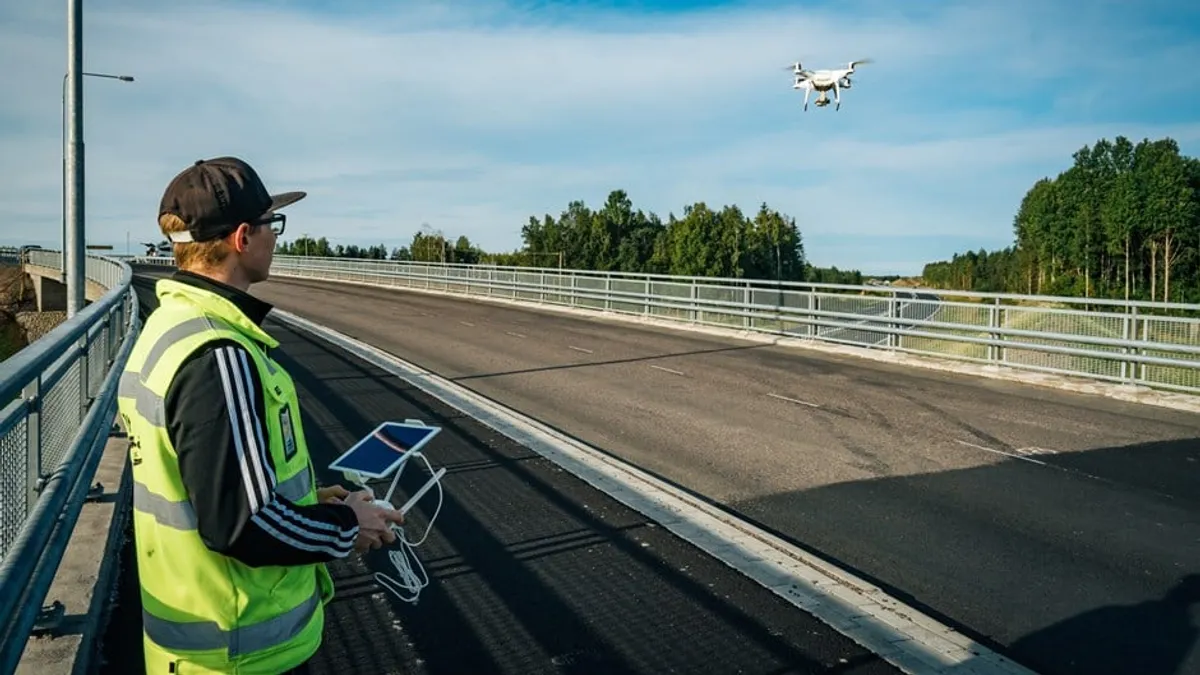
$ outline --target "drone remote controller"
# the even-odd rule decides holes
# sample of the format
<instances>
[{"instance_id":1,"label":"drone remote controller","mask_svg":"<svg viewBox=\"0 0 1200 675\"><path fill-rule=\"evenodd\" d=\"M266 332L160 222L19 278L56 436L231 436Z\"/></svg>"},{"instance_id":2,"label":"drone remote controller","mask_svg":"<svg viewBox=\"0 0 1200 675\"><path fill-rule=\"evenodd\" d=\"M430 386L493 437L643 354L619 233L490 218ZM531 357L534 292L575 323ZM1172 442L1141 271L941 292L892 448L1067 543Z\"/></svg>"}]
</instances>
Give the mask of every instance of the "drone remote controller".
<instances>
[{"instance_id":1,"label":"drone remote controller","mask_svg":"<svg viewBox=\"0 0 1200 675\"><path fill-rule=\"evenodd\" d=\"M399 512L405 516L428 491L437 485L438 491L437 504L423 535L416 541L409 540L400 524L392 523L390 528L397 534L397 550L389 551L387 555L397 574L397 578L378 572L373 576L381 585L403 602L416 603L420 592L429 583L429 579L414 549L424 542L440 512L444 495L440 481L447 471L444 467L435 471L421 449L442 430L415 419L407 419L404 423L384 422L330 464L328 468L340 472L351 482L375 494L367 484L368 479L392 479L383 498L371 500L377 508ZM413 459L421 459L431 476L402 506L396 507L391 500L406 465Z\"/></svg>"},{"instance_id":2,"label":"drone remote controller","mask_svg":"<svg viewBox=\"0 0 1200 675\"><path fill-rule=\"evenodd\" d=\"M373 500L372 503L381 509L392 511L399 510L402 515L406 516L419 499L425 495L442 477L446 473L446 469L442 467L427 480L418 491L413 494L399 509L388 500Z\"/></svg>"}]
</instances>

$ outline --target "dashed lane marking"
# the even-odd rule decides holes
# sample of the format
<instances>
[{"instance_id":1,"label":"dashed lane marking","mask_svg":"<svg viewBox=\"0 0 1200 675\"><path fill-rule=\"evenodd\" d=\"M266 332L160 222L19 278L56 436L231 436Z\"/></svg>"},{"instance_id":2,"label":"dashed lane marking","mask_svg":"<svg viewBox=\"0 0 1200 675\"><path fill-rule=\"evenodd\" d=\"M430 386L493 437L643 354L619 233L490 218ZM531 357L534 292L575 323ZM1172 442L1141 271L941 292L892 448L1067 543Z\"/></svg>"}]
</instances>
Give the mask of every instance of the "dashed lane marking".
<instances>
[{"instance_id":1,"label":"dashed lane marking","mask_svg":"<svg viewBox=\"0 0 1200 675\"><path fill-rule=\"evenodd\" d=\"M796 404L803 405L815 408L820 408L819 404L814 403L794 398L773 393L768 393L767 395L774 398Z\"/></svg>"},{"instance_id":2,"label":"dashed lane marking","mask_svg":"<svg viewBox=\"0 0 1200 675\"><path fill-rule=\"evenodd\" d=\"M981 445L957 439L954 441L961 445L988 452L1005 456L1011 458L1025 461L1044 466L1050 466L1045 462L1032 458L1029 454L1049 454L1049 452L1038 448L1026 448L1025 451L1041 450L1041 453L1033 453L1025 454L1021 451L1011 452Z\"/></svg>"}]
</instances>

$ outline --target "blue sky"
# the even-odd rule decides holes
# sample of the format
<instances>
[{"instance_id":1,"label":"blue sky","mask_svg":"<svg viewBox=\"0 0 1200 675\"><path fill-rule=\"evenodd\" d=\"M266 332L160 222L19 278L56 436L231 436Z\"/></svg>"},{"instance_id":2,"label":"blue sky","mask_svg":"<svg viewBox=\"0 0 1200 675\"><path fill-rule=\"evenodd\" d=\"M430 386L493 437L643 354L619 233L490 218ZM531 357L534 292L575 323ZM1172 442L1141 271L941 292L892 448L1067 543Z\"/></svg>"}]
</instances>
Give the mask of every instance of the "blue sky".
<instances>
[{"instance_id":1,"label":"blue sky","mask_svg":"<svg viewBox=\"0 0 1200 675\"><path fill-rule=\"evenodd\" d=\"M1175 137L1188 155L1200 155L1200 9L1188 2L1046 1L901 3L884 0L802 2L453 0L388 2L313 0L208 1L90 0L85 4L85 70L136 76L134 84L85 77L88 243L117 246L156 239L155 211L163 188L174 174L197 158L236 154L256 165L271 190L307 189L310 197L289 209L288 237L305 233L343 243L405 245L422 223L494 250L514 249L529 215L559 214L573 198L598 207L613 188L626 189L638 207L664 217L697 200L753 211L763 201L797 219L811 262L874 273L918 274L923 263L966 249L1002 247L1012 242L1012 216L1030 184L1069 166L1072 152L1103 137ZM61 217L61 79L66 60L65 2L0 2L0 244L59 245ZM802 107L785 66L798 59L816 69L866 57L876 60L861 69L840 110Z\"/></svg>"}]
</instances>

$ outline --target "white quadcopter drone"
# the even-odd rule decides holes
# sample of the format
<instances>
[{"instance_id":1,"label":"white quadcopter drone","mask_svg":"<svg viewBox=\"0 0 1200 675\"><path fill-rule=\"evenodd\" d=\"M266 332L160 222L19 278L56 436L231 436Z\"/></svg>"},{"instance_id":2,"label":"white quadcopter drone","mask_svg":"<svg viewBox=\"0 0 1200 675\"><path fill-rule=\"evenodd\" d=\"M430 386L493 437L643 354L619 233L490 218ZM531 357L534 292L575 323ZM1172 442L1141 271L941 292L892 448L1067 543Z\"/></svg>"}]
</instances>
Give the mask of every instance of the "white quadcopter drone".
<instances>
[{"instance_id":1,"label":"white quadcopter drone","mask_svg":"<svg viewBox=\"0 0 1200 675\"><path fill-rule=\"evenodd\" d=\"M850 75L855 73L856 66L871 63L871 58L849 62L847 68L818 70L805 70L800 62L796 62L784 68L793 70L794 78L793 90L805 89L804 110L807 111L809 96L815 90L820 94L814 104L820 108L829 105L830 101L827 95L831 89L834 93L835 110L840 110L840 90L852 88Z\"/></svg>"}]
</instances>

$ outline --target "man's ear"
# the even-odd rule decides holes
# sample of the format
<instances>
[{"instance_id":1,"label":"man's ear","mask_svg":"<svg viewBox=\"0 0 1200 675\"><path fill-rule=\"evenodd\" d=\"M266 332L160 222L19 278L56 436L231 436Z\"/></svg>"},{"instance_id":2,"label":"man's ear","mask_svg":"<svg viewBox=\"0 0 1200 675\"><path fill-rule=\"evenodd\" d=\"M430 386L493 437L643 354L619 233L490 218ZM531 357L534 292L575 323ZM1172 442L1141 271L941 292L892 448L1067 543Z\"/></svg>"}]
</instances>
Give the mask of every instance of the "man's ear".
<instances>
[{"instance_id":1,"label":"man's ear","mask_svg":"<svg viewBox=\"0 0 1200 675\"><path fill-rule=\"evenodd\" d=\"M235 251L240 254L244 253L248 249L249 243L248 239L250 230L250 226L246 223L241 223L231 234L230 244Z\"/></svg>"}]
</instances>

